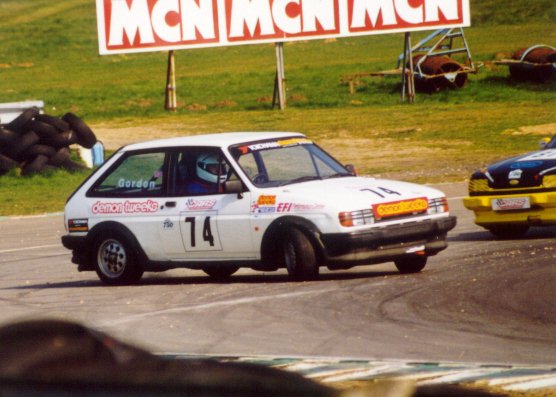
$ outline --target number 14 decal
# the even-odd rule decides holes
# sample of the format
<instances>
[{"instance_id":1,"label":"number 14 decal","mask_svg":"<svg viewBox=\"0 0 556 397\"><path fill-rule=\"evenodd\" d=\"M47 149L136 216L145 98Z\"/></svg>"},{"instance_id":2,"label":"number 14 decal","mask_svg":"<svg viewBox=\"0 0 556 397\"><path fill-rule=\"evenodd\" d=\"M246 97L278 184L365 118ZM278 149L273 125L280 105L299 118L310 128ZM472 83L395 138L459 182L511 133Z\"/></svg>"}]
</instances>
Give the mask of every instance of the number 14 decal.
<instances>
[{"instance_id":1,"label":"number 14 decal","mask_svg":"<svg viewBox=\"0 0 556 397\"><path fill-rule=\"evenodd\" d=\"M206 216L204 222L202 232L202 236L203 240L209 243L212 248L214 245L214 238L211 229L210 220L210 216ZM190 223L190 239L191 247L196 247L196 217L186 217L185 220L186 223Z\"/></svg>"}]
</instances>

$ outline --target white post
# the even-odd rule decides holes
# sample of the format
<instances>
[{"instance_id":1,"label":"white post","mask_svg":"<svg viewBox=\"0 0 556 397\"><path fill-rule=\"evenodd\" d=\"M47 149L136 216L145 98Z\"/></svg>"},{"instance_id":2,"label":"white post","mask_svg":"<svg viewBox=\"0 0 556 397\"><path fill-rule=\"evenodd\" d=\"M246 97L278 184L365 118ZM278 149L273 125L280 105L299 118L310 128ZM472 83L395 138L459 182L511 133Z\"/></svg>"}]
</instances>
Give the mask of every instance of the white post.
<instances>
[{"instance_id":1,"label":"white post","mask_svg":"<svg viewBox=\"0 0 556 397\"><path fill-rule=\"evenodd\" d=\"M405 102L406 90L407 86L407 94L409 103L414 103L415 95L414 71L413 64L413 57L412 50L410 33L406 31L404 41L404 46L402 74L402 102Z\"/></svg>"},{"instance_id":2,"label":"white post","mask_svg":"<svg viewBox=\"0 0 556 397\"><path fill-rule=\"evenodd\" d=\"M274 92L273 99L273 109L278 98L278 100L280 110L284 110L286 106L286 98L285 94L286 90L285 81L285 74L283 52L283 44L284 43L280 42L275 45L276 50L277 66L275 80Z\"/></svg>"},{"instance_id":3,"label":"white post","mask_svg":"<svg viewBox=\"0 0 556 397\"><path fill-rule=\"evenodd\" d=\"M171 111L175 111L177 108L176 85L175 64L174 51L170 50L168 54L167 77L165 103L165 109Z\"/></svg>"}]
</instances>

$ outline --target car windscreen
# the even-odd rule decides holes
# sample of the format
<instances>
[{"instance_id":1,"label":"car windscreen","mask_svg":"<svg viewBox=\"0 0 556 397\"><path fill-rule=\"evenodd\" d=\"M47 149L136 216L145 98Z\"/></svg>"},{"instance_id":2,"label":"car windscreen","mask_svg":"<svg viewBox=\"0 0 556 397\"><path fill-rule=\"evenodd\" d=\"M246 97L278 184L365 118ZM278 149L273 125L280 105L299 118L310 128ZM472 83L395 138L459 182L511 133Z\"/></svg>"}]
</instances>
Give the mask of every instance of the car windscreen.
<instances>
[{"instance_id":1,"label":"car windscreen","mask_svg":"<svg viewBox=\"0 0 556 397\"><path fill-rule=\"evenodd\" d=\"M343 165L307 138L296 137L286 139L257 142L239 145L229 148L232 154L242 169L254 185L261 187L277 186L306 181L341 176L347 176L352 175Z\"/></svg>"}]
</instances>

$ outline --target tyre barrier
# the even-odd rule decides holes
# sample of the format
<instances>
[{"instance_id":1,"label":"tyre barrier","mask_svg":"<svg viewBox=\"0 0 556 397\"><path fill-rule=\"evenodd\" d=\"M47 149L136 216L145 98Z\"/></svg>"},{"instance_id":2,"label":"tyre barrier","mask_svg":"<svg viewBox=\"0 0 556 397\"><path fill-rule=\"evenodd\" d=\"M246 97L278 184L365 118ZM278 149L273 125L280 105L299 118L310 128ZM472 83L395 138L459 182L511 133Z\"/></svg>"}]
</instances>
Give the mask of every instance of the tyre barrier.
<instances>
[{"instance_id":1,"label":"tyre barrier","mask_svg":"<svg viewBox=\"0 0 556 397\"><path fill-rule=\"evenodd\" d=\"M511 78L518 81L533 81L543 83L556 78L556 49L552 47L543 45L535 45L530 47L521 49L515 52L512 57L513 60L518 62L509 65L509 70Z\"/></svg>"},{"instance_id":2,"label":"tyre barrier","mask_svg":"<svg viewBox=\"0 0 556 397\"><path fill-rule=\"evenodd\" d=\"M462 88L467 82L467 73L463 65L447 56L430 56L426 57L422 55L418 55L413 58L413 65L415 72L415 87L417 91L430 93L437 92L449 88Z\"/></svg>"},{"instance_id":3,"label":"tyre barrier","mask_svg":"<svg viewBox=\"0 0 556 397\"><path fill-rule=\"evenodd\" d=\"M26 110L8 124L0 125L0 176L15 168L21 168L21 175L28 175L58 168L62 168L72 171L87 169L83 165L70 159L70 145L76 144L86 148L91 148L98 142L95 134L85 122L73 113L67 113L60 117L40 113L38 108L34 107Z\"/></svg>"}]
</instances>

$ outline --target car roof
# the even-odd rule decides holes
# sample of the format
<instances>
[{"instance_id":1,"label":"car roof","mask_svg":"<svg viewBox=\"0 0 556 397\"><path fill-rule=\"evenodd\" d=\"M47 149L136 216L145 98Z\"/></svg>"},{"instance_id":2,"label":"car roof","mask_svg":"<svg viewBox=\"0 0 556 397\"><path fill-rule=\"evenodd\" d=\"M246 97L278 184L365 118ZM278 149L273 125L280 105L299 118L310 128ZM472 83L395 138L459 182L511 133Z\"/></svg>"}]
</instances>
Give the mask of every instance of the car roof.
<instances>
[{"instance_id":1,"label":"car roof","mask_svg":"<svg viewBox=\"0 0 556 397\"><path fill-rule=\"evenodd\" d=\"M224 148L232 145L262 140L277 139L288 137L297 136L303 137L303 134L296 132L227 132L223 133L217 133L187 136L154 140L131 144L125 146L120 150L124 151L150 149L154 148L171 147L192 146L219 147Z\"/></svg>"}]
</instances>

